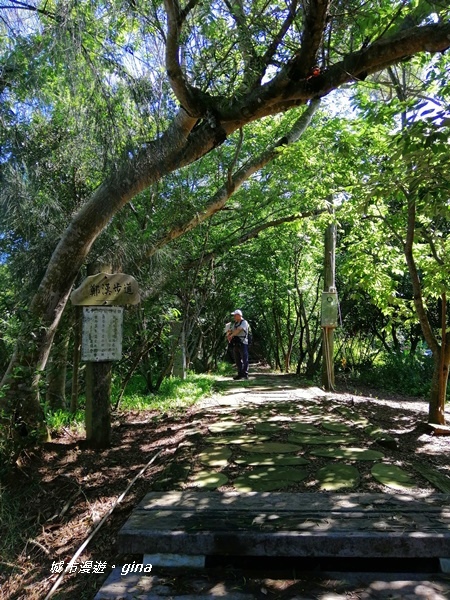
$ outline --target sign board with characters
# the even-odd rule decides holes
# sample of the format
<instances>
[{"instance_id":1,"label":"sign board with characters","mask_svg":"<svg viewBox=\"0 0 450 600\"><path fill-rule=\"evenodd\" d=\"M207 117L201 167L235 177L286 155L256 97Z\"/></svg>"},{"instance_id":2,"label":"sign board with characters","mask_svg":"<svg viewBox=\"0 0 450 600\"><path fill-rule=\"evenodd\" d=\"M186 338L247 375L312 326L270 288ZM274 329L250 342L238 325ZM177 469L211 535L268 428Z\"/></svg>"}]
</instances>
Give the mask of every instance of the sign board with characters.
<instances>
[{"instance_id":1,"label":"sign board with characters","mask_svg":"<svg viewBox=\"0 0 450 600\"><path fill-rule=\"evenodd\" d=\"M121 273L108 274L103 272L87 277L77 289L72 292L71 297L72 304L82 306L117 306L134 305L140 303L140 297L138 285L136 281L132 276Z\"/></svg>"},{"instance_id":2,"label":"sign board with characters","mask_svg":"<svg viewBox=\"0 0 450 600\"><path fill-rule=\"evenodd\" d=\"M111 361L116 361L121 359L122 355L122 340L123 308L119 307L83 307L82 332L81 355L81 360L88 362Z\"/></svg>"}]
</instances>

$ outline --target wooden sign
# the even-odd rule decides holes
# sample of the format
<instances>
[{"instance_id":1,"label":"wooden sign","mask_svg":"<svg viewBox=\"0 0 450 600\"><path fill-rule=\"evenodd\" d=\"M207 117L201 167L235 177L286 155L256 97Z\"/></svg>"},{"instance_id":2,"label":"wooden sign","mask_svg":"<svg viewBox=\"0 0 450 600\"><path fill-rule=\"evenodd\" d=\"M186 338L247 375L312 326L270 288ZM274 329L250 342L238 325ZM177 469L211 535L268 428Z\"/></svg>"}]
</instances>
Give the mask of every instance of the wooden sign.
<instances>
[{"instance_id":1,"label":"wooden sign","mask_svg":"<svg viewBox=\"0 0 450 600\"><path fill-rule=\"evenodd\" d=\"M333 328L337 326L338 311L338 300L336 292L322 292L321 319L321 326L324 327L333 327Z\"/></svg>"},{"instance_id":2,"label":"wooden sign","mask_svg":"<svg viewBox=\"0 0 450 600\"><path fill-rule=\"evenodd\" d=\"M83 307L82 331L81 360L88 362L103 362L120 360L122 356L122 338L123 308L119 307Z\"/></svg>"},{"instance_id":3,"label":"wooden sign","mask_svg":"<svg viewBox=\"0 0 450 600\"><path fill-rule=\"evenodd\" d=\"M82 306L117 306L134 305L140 303L140 297L138 285L136 281L132 276L121 273L110 274L104 273L98 273L98 274L87 277L77 289L73 291L70 298L73 305Z\"/></svg>"}]
</instances>

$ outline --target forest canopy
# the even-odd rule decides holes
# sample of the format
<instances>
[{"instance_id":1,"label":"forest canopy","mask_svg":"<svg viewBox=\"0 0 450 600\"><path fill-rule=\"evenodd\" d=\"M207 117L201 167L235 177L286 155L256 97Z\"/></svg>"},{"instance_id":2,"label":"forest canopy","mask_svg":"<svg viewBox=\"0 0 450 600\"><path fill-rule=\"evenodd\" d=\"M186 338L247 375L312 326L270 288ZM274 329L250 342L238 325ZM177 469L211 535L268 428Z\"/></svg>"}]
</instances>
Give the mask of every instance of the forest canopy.
<instances>
[{"instance_id":1,"label":"forest canopy","mask_svg":"<svg viewBox=\"0 0 450 600\"><path fill-rule=\"evenodd\" d=\"M449 84L450 10L447 2L294 0L277 2L233 0L204 1L10 2L0 8L1 267L3 276L1 336L2 395L0 401L5 437L18 444L18 423L25 438L35 440L45 430L45 396L64 363L63 388L70 377L76 314L69 301L71 291L86 277L89 265L101 264L136 277L144 301L126 317L124 359L117 368L123 377L139 367L149 390L156 389L171 367L170 322L182 322L190 369L213 369L224 352L223 329L228 313L239 305L254 323L260 358L277 368L313 375L321 369L321 330L318 309L323 283L323 234L331 221L338 229L337 276L341 315L341 337L337 339L336 362L347 367L371 360L380 352L431 353L430 420L442 423L450 356L447 304L448 268L450 88Z\"/></svg>"}]
</instances>

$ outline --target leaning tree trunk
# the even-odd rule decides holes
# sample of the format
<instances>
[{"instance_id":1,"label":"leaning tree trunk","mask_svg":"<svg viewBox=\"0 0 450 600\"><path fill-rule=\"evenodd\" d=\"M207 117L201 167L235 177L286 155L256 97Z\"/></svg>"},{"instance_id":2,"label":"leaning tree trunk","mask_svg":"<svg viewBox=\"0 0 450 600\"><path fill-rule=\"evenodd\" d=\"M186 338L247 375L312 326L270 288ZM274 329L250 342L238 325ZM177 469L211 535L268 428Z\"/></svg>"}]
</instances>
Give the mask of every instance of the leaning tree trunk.
<instances>
[{"instance_id":1,"label":"leaning tree trunk","mask_svg":"<svg viewBox=\"0 0 450 600\"><path fill-rule=\"evenodd\" d=\"M188 117L182 108L168 131L133 160L127 161L102 185L95 191L91 198L74 218L62 237L50 261L45 275L31 304L29 320L24 325L8 368L0 384L3 394L0 398L0 410L2 421L9 425L16 441L28 439L41 439L47 436L44 415L39 399L39 388L40 376L46 365L56 330L76 277L88 254L93 243L115 214L134 196L164 175L185 164L214 146L217 133L208 129L194 139L189 147L190 152L181 153L185 149L187 139L196 119ZM16 423L21 427L14 427Z\"/></svg>"}]
</instances>

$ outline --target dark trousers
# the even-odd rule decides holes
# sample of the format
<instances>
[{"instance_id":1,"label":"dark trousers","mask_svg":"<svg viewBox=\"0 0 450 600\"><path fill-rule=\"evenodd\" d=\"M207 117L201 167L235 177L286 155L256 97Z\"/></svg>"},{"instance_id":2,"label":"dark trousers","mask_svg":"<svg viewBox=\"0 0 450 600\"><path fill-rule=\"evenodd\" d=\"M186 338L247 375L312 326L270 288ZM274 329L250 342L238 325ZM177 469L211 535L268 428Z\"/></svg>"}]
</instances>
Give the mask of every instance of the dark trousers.
<instances>
[{"instance_id":1,"label":"dark trousers","mask_svg":"<svg viewBox=\"0 0 450 600\"><path fill-rule=\"evenodd\" d=\"M243 376L248 377L248 366L249 362L248 355L248 344L244 344L240 342L239 343L235 343L234 348L234 356L235 362L238 372L238 376Z\"/></svg>"}]
</instances>

